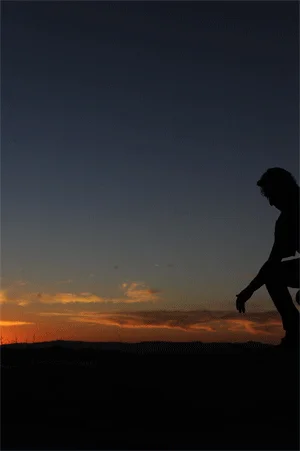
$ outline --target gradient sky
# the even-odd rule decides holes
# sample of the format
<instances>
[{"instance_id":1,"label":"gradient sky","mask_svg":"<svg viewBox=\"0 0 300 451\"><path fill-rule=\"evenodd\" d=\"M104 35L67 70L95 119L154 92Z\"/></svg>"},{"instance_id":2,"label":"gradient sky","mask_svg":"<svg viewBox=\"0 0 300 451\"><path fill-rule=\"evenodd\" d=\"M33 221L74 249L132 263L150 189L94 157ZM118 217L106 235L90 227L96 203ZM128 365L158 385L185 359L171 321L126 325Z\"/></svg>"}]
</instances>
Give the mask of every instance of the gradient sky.
<instances>
[{"instance_id":1,"label":"gradient sky","mask_svg":"<svg viewBox=\"0 0 300 451\"><path fill-rule=\"evenodd\" d=\"M282 335L281 323L264 287L248 302L248 313L243 316L235 312L235 295L250 282L268 256L273 242L274 223L279 214L260 194L255 182L268 167L280 166L292 172L299 183L299 58L298 2L3 2L1 25L2 60L1 207L1 300L1 332L5 339L54 339L117 340L136 341L152 339L219 341L253 340L272 341Z\"/></svg>"}]
</instances>

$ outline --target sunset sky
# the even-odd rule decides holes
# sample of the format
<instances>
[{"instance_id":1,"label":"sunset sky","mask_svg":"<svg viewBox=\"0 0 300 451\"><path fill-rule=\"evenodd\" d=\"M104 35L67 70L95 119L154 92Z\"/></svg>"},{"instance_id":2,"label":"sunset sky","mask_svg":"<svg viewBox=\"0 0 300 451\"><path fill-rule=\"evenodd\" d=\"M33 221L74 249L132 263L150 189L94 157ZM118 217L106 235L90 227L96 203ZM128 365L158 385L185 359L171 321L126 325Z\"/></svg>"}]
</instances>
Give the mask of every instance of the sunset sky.
<instances>
[{"instance_id":1,"label":"sunset sky","mask_svg":"<svg viewBox=\"0 0 300 451\"><path fill-rule=\"evenodd\" d=\"M274 224L279 214L260 194L255 182L268 167L279 166L291 171L299 183L299 27L298 2L23 2L3 1L1 5L2 76L1 207L1 332L3 341L36 341L60 339L103 341L177 340L278 342L283 334L280 318L263 286L248 303L246 315L241 315L235 309L235 297L254 277L268 256L273 242Z\"/></svg>"}]
</instances>

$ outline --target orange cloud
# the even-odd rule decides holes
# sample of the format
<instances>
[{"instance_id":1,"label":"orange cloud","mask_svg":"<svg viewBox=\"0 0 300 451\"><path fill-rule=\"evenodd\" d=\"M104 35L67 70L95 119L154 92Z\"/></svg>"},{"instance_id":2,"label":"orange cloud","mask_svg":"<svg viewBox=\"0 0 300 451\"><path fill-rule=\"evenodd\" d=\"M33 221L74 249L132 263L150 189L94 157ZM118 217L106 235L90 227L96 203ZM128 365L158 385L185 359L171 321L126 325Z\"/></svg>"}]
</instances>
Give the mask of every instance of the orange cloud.
<instances>
[{"instance_id":1,"label":"orange cloud","mask_svg":"<svg viewBox=\"0 0 300 451\"><path fill-rule=\"evenodd\" d=\"M63 292L59 293L52 294L42 293L38 293L33 295L33 299L38 302L45 304L59 304L80 303L105 303L106 299L98 296L91 293L85 293L87 292L77 294L68 292Z\"/></svg>"},{"instance_id":2,"label":"orange cloud","mask_svg":"<svg viewBox=\"0 0 300 451\"><path fill-rule=\"evenodd\" d=\"M268 332L264 326L268 325L269 327L272 326L279 326L281 325L280 321L271 323L269 322L265 323L261 329L258 324L254 321L252 321L244 319L235 319L237 320L231 319L233 320L227 320L228 324L229 322L228 329L229 331L238 332L244 330L248 332L253 335L262 334L260 333L271 334L272 336L272 333Z\"/></svg>"},{"instance_id":3,"label":"orange cloud","mask_svg":"<svg viewBox=\"0 0 300 451\"><path fill-rule=\"evenodd\" d=\"M16 281L16 285L20 286L24 286L28 285L28 281L21 280L17 280L19 281Z\"/></svg>"},{"instance_id":4,"label":"orange cloud","mask_svg":"<svg viewBox=\"0 0 300 451\"><path fill-rule=\"evenodd\" d=\"M19 306L24 307L30 304L30 302L25 300L24 301L20 301L16 304Z\"/></svg>"},{"instance_id":5,"label":"orange cloud","mask_svg":"<svg viewBox=\"0 0 300 451\"><path fill-rule=\"evenodd\" d=\"M91 303L114 304L143 303L148 302L154 302L160 300L159 294L159 290L152 289L141 282L133 282L129 284L127 283L122 284L122 288L124 292L124 297L114 298L104 297L88 292L77 293L67 292L59 292L54 294L29 292L20 294L14 289L9 288L0 292L0 303L11 303L23 306L29 305L31 303L54 304L65 304L80 303L87 304Z\"/></svg>"},{"instance_id":6,"label":"orange cloud","mask_svg":"<svg viewBox=\"0 0 300 451\"><path fill-rule=\"evenodd\" d=\"M7 299L6 298L6 294L4 290L1 290L0 293L0 304L4 304L5 303Z\"/></svg>"},{"instance_id":7,"label":"orange cloud","mask_svg":"<svg viewBox=\"0 0 300 451\"><path fill-rule=\"evenodd\" d=\"M211 326L203 324L199 324L181 325L178 321L171 318L163 318L161 314L162 312L140 312L138 313L125 313L103 314L92 314L88 313L70 317L70 321L75 321L83 323L88 323L109 326L116 326L124 328L131 328L171 329L177 329L185 331L194 330L203 330L211 332L215 332Z\"/></svg>"},{"instance_id":8,"label":"orange cloud","mask_svg":"<svg viewBox=\"0 0 300 451\"><path fill-rule=\"evenodd\" d=\"M252 335L262 335L260 334L272 335L277 334L278 330L282 325L277 312L264 312L253 314L248 314L248 318L242 317L238 317L239 314L233 312L199 311L201 310L187 311L170 311L120 312L116 313L82 312L75 314L71 312L67 313L52 312L40 314L44 316L66 316L68 322L76 322L107 326L115 326L125 328L138 329L167 329L180 330L190 332L204 331L213 333L219 331L241 332L248 333Z\"/></svg>"},{"instance_id":9,"label":"orange cloud","mask_svg":"<svg viewBox=\"0 0 300 451\"><path fill-rule=\"evenodd\" d=\"M159 290L151 289L141 282L132 282L131 284L123 283L122 286L125 291L125 296L128 298L127 303L144 302L151 302L159 300L159 295L158 297Z\"/></svg>"},{"instance_id":10,"label":"orange cloud","mask_svg":"<svg viewBox=\"0 0 300 451\"><path fill-rule=\"evenodd\" d=\"M35 324L31 322L19 321L10 321L0 320L0 327L4 327L9 326L9 327L13 326L17 326L28 325Z\"/></svg>"},{"instance_id":11,"label":"orange cloud","mask_svg":"<svg viewBox=\"0 0 300 451\"><path fill-rule=\"evenodd\" d=\"M60 317L65 316L69 317L73 314L72 313L60 312L42 312L37 314L40 316L51 317Z\"/></svg>"}]
</instances>

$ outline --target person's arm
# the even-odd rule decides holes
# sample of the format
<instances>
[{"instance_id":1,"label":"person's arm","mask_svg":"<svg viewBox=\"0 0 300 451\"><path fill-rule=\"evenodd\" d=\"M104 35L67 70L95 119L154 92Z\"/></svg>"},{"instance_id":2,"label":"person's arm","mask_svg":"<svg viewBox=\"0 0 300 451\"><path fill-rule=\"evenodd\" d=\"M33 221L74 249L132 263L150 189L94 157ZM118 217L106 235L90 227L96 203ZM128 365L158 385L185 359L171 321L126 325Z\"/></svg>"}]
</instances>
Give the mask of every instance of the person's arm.
<instances>
[{"instance_id":1,"label":"person's arm","mask_svg":"<svg viewBox=\"0 0 300 451\"><path fill-rule=\"evenodd\" d=\"M275 241L268 259L264 264L255 278L250 283L247 288L247 290L254 292L258 290L260 288L265 284L266 272L268 272L272 266L278 264L282 259L281 251L280 250L280 245L279 247L278 242L275 238Z\"/></svg>"}]
</instances>

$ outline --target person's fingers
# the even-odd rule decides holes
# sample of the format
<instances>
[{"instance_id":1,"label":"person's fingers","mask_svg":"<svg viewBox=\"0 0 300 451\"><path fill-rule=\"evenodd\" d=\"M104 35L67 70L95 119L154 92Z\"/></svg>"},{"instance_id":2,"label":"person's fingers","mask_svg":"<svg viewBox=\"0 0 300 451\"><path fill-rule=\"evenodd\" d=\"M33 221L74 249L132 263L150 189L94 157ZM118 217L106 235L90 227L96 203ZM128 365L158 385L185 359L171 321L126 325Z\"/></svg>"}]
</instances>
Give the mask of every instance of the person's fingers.
<instances>
[{"instance_id":1,"label":"person's fingers","mask_svg":"<svg viewBox=\"0 0 300 451\"><path fill-rule=\"evenodd\" d=\"M245 302L240 299L237 299L236 303L236 307L240 314L241 313L245 313Z\"/></svg>"}]
</instances>

